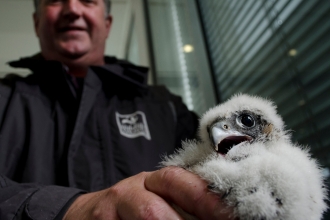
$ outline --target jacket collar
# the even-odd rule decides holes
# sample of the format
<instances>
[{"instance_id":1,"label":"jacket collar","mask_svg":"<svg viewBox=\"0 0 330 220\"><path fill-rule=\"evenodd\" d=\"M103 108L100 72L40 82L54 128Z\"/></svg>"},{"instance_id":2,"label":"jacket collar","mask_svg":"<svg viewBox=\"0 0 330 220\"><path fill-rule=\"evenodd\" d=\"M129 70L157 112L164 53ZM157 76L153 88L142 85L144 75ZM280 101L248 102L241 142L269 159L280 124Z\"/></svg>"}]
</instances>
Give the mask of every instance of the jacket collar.
<instances>
[{"instance_id":1,"label":"jacket collar","mask_svg":"<svg viewBox=\"0 0 330 220\"><path fill-rule=\"evenodd\" d=\"M106 64L103 66L91 66L91 69L98 74L101 80L106 83L109 78L118 80L125 84L127 83L131 86L135 86L145 88L147 87L147 78L148 68L140 66L135 65L126 61L118 59L115 57L105 56L104 59ZM51 73L55 73L57 76L59 72L64 72L64 67L61 63L57 61L53 61L45 60L41 54L41 52L30 57L26 57L15 61L12 61L8 63L11 67L18 68L26 68L31 70L35 74L42 74L44 75L46 71L48 78L53 78ZM104 78L107 81L103 81Z\"/></svg>"}]
</instances>

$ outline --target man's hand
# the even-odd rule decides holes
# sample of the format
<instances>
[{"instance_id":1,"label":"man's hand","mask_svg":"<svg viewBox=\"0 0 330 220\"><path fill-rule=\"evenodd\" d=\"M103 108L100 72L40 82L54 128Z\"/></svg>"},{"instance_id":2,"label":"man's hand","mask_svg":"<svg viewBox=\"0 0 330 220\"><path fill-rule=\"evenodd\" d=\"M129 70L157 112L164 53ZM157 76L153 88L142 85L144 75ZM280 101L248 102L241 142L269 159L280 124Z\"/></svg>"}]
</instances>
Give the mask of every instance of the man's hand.
<instances>
[{"instance_id":1,"label":"man's hand","mask_svg":"<svg viewBox=\"0 0 330 220\"><path fill-rule=\"evenodd\" d=\"M202 180L197 176L183 169L176 167L167 167L160 170L152 172L144 172L126 179L107 189L101 191L85 194L78 197L68 210L63 220L79 219L83 220L88 219L109 220L122 219L120 220L145 219L183 219L168 203L173 203L180 207L184 210L200 219L229 219L230 213L223 213L227 209L218 196L208 191L206 182Z\"/></svg>"}]
</instances>

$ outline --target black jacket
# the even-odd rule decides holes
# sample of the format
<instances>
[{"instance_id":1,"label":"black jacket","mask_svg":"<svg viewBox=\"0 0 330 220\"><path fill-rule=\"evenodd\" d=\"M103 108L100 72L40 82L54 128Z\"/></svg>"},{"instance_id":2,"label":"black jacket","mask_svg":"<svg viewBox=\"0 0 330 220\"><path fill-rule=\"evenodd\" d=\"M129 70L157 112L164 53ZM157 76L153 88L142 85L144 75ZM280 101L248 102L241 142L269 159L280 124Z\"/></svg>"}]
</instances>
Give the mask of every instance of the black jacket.
<instances>
[{"instance_id":1,"label":"black jacket","mask_svg":"<svg viewBox=\"0 0 330 220\"><path fill-rule=\"evenodd\" d=\"M12 67L28 68L34 73L24 78L14 75L9 75L0 81L0 219L34 219L39 220L60 218L68 205L80 193L104 189L125 178L143 171L155 170L162 155L172 153L176 147L180 146L181 140L194 137L197 127L197 116L188 110L179 97L170 93L163 87L146 85L146 69L112 57L105 57L107 65L91 67L83 82L82 92L70 83L64 67L59 62L43 60L40 55L9 63Z\"/></svg>"}]
</instances>

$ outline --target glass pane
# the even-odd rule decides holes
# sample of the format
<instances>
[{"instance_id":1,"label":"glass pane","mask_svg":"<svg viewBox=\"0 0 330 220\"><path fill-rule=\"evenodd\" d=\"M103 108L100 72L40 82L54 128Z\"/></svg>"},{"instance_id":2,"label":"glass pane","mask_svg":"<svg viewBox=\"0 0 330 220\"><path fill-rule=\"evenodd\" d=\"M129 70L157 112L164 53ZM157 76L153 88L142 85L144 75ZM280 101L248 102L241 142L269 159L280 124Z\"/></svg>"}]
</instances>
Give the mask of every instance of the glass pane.
<instances>
[{"instance_id":1,"label":"glass pane","mask_svg":"<svg viewBox=\"0 0 330 220\"><path fill-rule=\"evenodd\" d=\"M196 6L193 0L147 0L148 4L153 48L155 63L156 80L157 84L164 84L174 93L180 95L189 108L200 114L205 112L209 108L215 104L216 100L212 82L209 64L207 57Z\"/></svg>"}]
</instances>

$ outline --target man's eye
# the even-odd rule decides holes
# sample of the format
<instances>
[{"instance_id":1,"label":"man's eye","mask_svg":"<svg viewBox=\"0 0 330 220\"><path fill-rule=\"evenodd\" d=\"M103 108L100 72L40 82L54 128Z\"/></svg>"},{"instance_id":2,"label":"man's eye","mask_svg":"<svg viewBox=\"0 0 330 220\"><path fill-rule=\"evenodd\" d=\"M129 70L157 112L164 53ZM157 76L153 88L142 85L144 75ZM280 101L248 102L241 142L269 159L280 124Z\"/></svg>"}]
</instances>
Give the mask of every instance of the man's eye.
<instances>
[{"instance_id":1,"label":"man's eye","mask_svg":"<svg viewBox=\"0 0 330 220\"><path fill-rule=\"evenodd\" d=\"M48 4L53 4L62 2L64 0L46 0L45 3Z\"/></svg>"}]
</instances>

